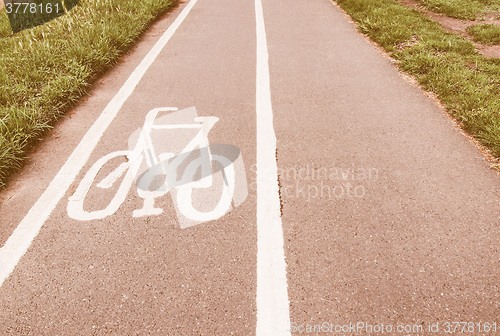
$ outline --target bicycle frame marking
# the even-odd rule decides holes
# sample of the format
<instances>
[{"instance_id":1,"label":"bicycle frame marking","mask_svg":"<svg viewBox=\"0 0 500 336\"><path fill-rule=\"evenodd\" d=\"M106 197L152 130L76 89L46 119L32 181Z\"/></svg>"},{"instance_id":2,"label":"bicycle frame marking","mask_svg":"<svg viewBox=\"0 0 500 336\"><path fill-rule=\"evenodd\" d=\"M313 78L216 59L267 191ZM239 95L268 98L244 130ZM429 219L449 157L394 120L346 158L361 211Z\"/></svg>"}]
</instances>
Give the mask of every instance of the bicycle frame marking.
<instances>
[{"instance_id":1,"label":"bicycle frame marking","mask_svg":"<svg viewBox=\"0 0 500 336\"><path fill-rule=\"evenodd\" d=\"M154 120L159 111L153 114L148 113L138 144L142 141L144 142L143 148L138 148L141 152L145 151L146 161L149 169L160 166L162 172L166 177L166 183L161 185L167 187L160 191L159 197L169 192L171 188L167 186L175 186L177 179L177 168L183 161L182 155L176 156L172 153L162 153L156 157L150 134L153 129L198 129L200 130L182 151L182 153L188 153L197 148L201 148L208 147L208 133L218 120L218 117L198 117L193 120L197 122L201 124L156 125L158 126L153 125ZM163 210L159 208L154 208L154 196L148 197L143 193L154 193L158 191L147 191L137 188L140 197L145 196L144 208L133 211L133 217L140 217L155 214L160 214ZM212 176L210 173L212 168L210 162L213 159L209 151L207 156L202 159L202 175L208 178L199 182L202 182L196 186L203 187L209 186L212 182ZM168 163L169 158L174 158L172 162ZM174 183L169 182L173 179Z\"/></svg>"}]
</instances>

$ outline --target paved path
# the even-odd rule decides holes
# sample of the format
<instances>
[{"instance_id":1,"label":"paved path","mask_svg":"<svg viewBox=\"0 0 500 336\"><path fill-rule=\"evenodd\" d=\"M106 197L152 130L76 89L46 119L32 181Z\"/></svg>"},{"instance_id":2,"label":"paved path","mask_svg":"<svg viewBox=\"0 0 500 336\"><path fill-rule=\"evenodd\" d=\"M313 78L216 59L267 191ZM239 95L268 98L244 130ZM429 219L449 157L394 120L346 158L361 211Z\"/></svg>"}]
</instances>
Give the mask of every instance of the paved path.
<instances>
[{"instance_id":1,"label":"paved path","mask_svg":"<svg viewBox=\"0 0 500 336\"><path fill-rule=\"evenodd\" d=\"M26 168L0 197L0 334L27 335L146 335L288 335L311 326L336 334L371 334L383 327L387 334L416 335L446 333L449 322L474 322L474 335L489 321L500 329L499 250L500 180L481 158L481 154L430 99L399 76L394 66L358 33L353 25L330 1L266 0L191 0L157 23L121 63L96 83L91 95L64 119L32 156ZM233 210L217 219L197 224L183 207L183 188L155 200L155 206L164 210L160 215L133 217L133 211L144 207L134 185L117 211L89 221L75 219L84 212L68 212L69 197L80 192L91 167L109 153L129 149L129 137L142 125L149 110L168 106L184 109L195 106L199 116L219 118L207 136L211 144L230 144L242 150L214 157L235 162L217 170L212 185L232 183L227 171L235 171ZM124 179L122 175L110 189L92 188L83 200L87 214L106 207ZM198 131L179 130L152 139L154 145L174 145L177 154ZM206 209L214 208L226 189L193 190L192 202ZM98 173L101 180L121 162L117 156ZM170 125L182 124L183 110L178 120L168 119ZM138 142L131 140L130 149Z\"/></svg>"}]
</instances>

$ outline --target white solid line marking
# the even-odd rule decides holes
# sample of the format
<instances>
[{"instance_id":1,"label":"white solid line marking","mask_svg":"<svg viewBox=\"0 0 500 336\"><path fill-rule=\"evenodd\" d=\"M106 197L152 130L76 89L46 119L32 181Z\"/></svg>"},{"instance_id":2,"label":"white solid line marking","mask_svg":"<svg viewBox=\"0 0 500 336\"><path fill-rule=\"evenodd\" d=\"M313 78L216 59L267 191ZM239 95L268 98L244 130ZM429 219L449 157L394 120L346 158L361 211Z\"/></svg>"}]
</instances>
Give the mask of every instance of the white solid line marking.
<instances>
[{"instance_id":1,"label":"white solid line marking","mask_svg":"<svg viewBox=\"0 0 500 336\"><path fill-rule=\"evenodd\" d=\"M273 126L273 115L271 99L270 79L268 59L269 59L262 6L262 0L255 0L257 47L256 93L257 133L257 229L258 233L257 272L257 317L256 336L268 335L272 336L291 335L290 330L289 304L287 287L286 268L284 253L284 245L279 196L276 155L276 138Z\"/></svg>"},{"instance_id":2,"label":"white solid line marking","mask_svg":"<svg viewBox=\"0 0 500 336\"><path fill-rule=\"evenodd\" d=\"M0 287L14 269L22 256L26 253L33 240L38 234L41 228L86 163L92 152L126 100L132 93L143 76L194 6L197 0L191 0L176 19L139 64L118 92L108 104L101 114L83 138L44 192L17 227L4 245L0 250Z\"/></svg>"}]
</instances>

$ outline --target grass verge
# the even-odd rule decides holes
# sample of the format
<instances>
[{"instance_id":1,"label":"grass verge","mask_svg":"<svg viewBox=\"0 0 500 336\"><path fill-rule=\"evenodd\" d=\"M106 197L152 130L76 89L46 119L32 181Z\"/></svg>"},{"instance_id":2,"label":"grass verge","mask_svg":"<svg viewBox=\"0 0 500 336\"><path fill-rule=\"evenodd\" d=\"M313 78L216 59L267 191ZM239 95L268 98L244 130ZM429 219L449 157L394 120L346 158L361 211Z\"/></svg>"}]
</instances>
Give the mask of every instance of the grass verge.
<instances>
[{"instance_id":1,"label":"grass verge","mask_svg":"<svg viewBox=\"0 0 500 336\"><path fill-rule=\"evenodd\" d=\"M477 18L478 14L486 12L494 12L500 10L500 0L416 0L418 1L431 11L443 14L450 17L461 19L466 19L473 20Z\"/></svg>"},{"instance_id":2,"label":"grass verge","mask_svg":"<svg viewBox=\"0 0 500 336\"><path fill-rule=\"evenodd\" d=\"M414 76L424 89L435 93L440 100L466 131L489 149L496 158L500 158L500 58L486 58L477 53L473 44L457 34L448 33L437 23L416 10L402 5L395 0L335 0L358 24L359 30L367 35L385 49L397 62L400 69Z\"/></svg>"},{"instance_id":3,"label":"grass verge","mask_svg":"<svg viewBox=\"0 0 500 336\"><path fill-rule=\"evenodd\" d=\"M79 4L67 14L42 26L10 35L10 26L4 9L0 9L0 51L0 188L4 187L7 180L12 172L20 168L28 150L85 92L93 78L99 73L115 64L121 54L133 44L153 20L176 4L177 0L81 0Z\"/></svg>"},{"instance_id":4,"label":"grass verge","mask_svg":"<svg viewBox=\"0 0 500 336\"><path fill-rule=\"evenodd\" d=\"M478 42L483 44L494 45L500 44L500 26L495 25L491 24L481 24L467 27L466 31L472 36L474 41Z\"/></svg>"}]
</instances>

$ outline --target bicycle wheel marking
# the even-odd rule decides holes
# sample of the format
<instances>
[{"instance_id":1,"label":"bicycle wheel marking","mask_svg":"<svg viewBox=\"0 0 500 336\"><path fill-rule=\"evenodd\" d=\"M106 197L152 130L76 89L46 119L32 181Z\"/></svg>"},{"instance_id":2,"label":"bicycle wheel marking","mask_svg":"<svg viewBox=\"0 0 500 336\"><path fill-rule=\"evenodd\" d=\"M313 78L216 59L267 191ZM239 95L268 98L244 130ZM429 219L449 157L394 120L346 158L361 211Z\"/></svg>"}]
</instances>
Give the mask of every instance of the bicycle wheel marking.
<instances>
[{"instance_id":1,"label":"bicycle wheel marking","mask_svg":"<svg viewBox=\"0 0 500 336\"><path fill-rule=\"evenodd\" d=\"M69 217L79 220L93 220L100 219L113 215L128 196L134 180L136 181L136 193L144 200L143 207L132 212L133 218L163 214L163 209L155 207L155 199L161 197L171 191L173 202L181 228L187 228L208 221L220 218L245 201L248 194L244 167L239 148L231 145L209 145L208 134L219 118L214 117L198 117L195 107L179 111L175 108L155 108L147 114L143 127L133 133L129 138L129 150L110 153L95 162L83 178L74 194L69 199L67 209ZM84 203L92 184L101 189L108 189L125 175L110 203L103 209L90 211L84 210ZM100 181L96 179L102 167L109 161L120 156L126 156L128 161L121 164ZM204 197L196 201L194 193L201 193Z\"/></svg>"}]
</instances>

